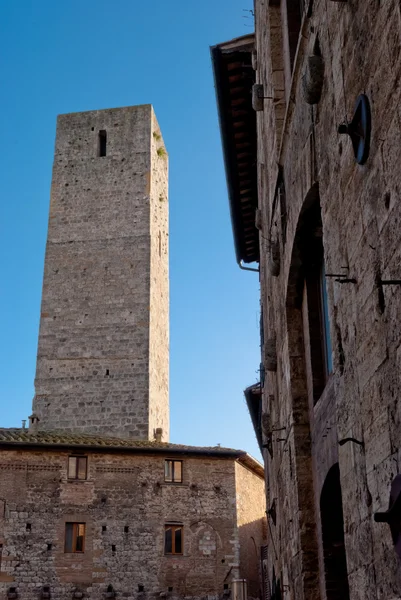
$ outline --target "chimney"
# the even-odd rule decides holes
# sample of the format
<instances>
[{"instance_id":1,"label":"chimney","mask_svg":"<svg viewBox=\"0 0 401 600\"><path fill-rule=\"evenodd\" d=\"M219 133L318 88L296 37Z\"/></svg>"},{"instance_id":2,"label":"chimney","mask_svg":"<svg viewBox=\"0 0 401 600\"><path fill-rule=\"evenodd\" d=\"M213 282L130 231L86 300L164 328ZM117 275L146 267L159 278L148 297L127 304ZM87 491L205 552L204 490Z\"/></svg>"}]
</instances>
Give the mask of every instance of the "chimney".
<instances>
[{"instance_id":1,"label":"chimney","mask_svg":"<svg viewBox=\"0 0 401 600\"><path fill-rule=\"evenodd\" d=\"M156 428L154 433L155 441L159 443L163 442L162 441L163 429L161 428Z\"/></svg>"},{"instance_id":2,"label":"chimney","mask_svg":"<svg viewBox=\"0 0 401 600\"><path fill-rule=\"evenodd\" d=\"M29 416L29 433L36 434L38 430L39 417L35 414L37 413L31 413L33 414Z\"/></svg>"}]
</instances>

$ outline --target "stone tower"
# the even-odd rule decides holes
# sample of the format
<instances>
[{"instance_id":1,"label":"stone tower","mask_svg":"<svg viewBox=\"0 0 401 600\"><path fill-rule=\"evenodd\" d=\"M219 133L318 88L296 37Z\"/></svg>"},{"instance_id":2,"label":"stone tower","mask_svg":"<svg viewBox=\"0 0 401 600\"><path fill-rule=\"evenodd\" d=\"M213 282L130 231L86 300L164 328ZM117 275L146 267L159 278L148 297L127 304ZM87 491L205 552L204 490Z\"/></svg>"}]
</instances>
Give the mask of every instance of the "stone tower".
<instances>
[{"instance_id":1,"label":"stone tower","mask_svg":"<svg viewBox=\"0 0 401 600\"><path fill-rule=\"evenodd\" d=\"M162 441L168 441L169 429L168 386L169 343L168 320L169 299L168 276L168 161L159 127L151 105L61 115L58 118L44 278L33 410L39 419L39 430L58 430L103 434L141 439L153 439L155 430L162 428Z\"/></svg>"}]
</instances>

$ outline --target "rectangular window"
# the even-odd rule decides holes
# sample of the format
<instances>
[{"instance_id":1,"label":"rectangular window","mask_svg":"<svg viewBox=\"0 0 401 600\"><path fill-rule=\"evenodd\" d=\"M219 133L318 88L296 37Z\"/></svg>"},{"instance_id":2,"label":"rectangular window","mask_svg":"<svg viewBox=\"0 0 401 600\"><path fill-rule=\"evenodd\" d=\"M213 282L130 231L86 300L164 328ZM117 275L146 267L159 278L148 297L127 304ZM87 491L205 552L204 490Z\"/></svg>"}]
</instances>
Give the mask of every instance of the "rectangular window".
<instances>
[{"instance_id":1,"label":"rectangular window","mask_svg":"<svg viewBox=\"0 0 401 600\"><path fill-rule=\"evenodd\" d=\"M107 133L104 129L99 131L98 150L98 156L101 157L105 157L107 152Z\"/></svg>"},{"instance_id":2,"label":"rectangular window","mask_svg":"<svg viewBox=\"0 0 401 600\"><path fill-rule=\"evenodd\" d=\"M85 523L66 523L65 532L65 553L83 553L85 548Z\"/></svg>"},{"instance_id":3,"label":"rectangular window","mask_svg":"<svg viewBox=\"0 0 401 600\"><path fill-rule=\"evenodd\" d=\"M68 479L83 480L87 480L87 456L69 456L68 461Z\"/></svg>"},{"instance_id":4,"label":"rectangular window","mask_svg":"<svg viewBox=\"0 0 401 600\"><path fill-rule=\"evenodd\" d=\"M183 525L169 525L165 525L165 554L183 554Z\"/></svg>"},{"instance_id":5,"label":"rectangular window","mask_svg":"<svg viewBox=\"0 0 401 600\"><path fill-rule=\"evenodd\" d=\"M165 460L165 482L172 483L182 483L182 460Z\"/></svg>"}]
</instances>

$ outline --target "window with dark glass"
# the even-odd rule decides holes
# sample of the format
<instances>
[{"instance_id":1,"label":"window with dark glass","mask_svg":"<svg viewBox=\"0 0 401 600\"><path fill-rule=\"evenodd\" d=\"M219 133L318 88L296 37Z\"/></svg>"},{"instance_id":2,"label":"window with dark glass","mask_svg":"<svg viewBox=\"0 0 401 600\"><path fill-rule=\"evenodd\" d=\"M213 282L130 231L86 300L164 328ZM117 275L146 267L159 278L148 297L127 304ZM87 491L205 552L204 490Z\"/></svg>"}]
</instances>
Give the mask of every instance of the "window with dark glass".
<instances>
[{"instance_id":1,"label":"window with dark glass","mask_svg":"<svg viewBox=\"0 0 401 600\"><path fill-rule=\"evenodd\" d=\"M65 532L65 553L83 553L85 548L85 523L74 523L66 523Z\"/></svg>"},{"instance_id":2,"label":"window with dark glass","mask_svg":"<svg viewBox=\"0 0 401 600\"><path fill-rule=\"evenodd\" d=\"M179 525L167 524L165 527L165 554L183 554L183 526Z\"/></svg>"},{"instance_id":3,"label":"window with dark glass","mask_svg":"<svg viewBox=\"0 0 401 600\"><path fill-rule=\"evenodd\" d=\"M305 275L310 354L312 374L312 382L314 402L318 401L324 389L329 376L333 370L328 304L326 278L324 262L324 254L320 205L317 203L306 212L303 240L303 259Z\"/></svg>"},{"instance_id":4,"label":"window with dark glass","mask_svg":"<svg viewBox=\"0 0 401 600\"><path fill-rule=\"evenodd\" d=\"M166 459L165 462L165 482L172 483L182 483L182 460L174 460Z\"/></svg>"},{"instance_id":5,"label":"window with dark glass","mask_svg":"<svg viewBox=\"0 0 401 600\"><path fill-rule=\"evenodd\" d=\"M81 480L87 480L87 456L69 456L68 461L68 479Z\"/></svg>"}]
</instances>

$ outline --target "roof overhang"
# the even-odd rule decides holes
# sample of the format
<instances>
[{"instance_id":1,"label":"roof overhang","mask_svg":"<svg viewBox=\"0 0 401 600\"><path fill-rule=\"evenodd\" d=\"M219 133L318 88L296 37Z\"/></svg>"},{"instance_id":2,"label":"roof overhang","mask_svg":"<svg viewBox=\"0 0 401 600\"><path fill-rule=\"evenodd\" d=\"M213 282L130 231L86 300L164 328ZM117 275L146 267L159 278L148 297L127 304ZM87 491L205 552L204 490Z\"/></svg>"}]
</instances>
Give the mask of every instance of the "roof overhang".
<instances>
[{"instance_id":1,"label":"roof overhang","mask_svg":"<svg viewBox=\"0 0 401 600\"><path fill-rule=\"evenodd\" d=\"M211 51L219 119L233 231L237 263L251 263L259 260L259 240L258 231L255 226L255 212L258 206L257 191L257 147L256 114L252 106L252 87L255 82L255 72L252 66L252 52L254 48L254 33L211 47Z\"/></svg>"},{"instance_id":2,"label":"roof overhang","mask_svg":"<svg viewBox=\"0 0 401 600\"><path fill-rule=\"evenodd\" d=\"M255 433L259 446L260 450L263 456L263 452L262 427L262 399L261 386L259 382L245 389L244 394L252 422Z\"/></svg>"}]
</instances>

